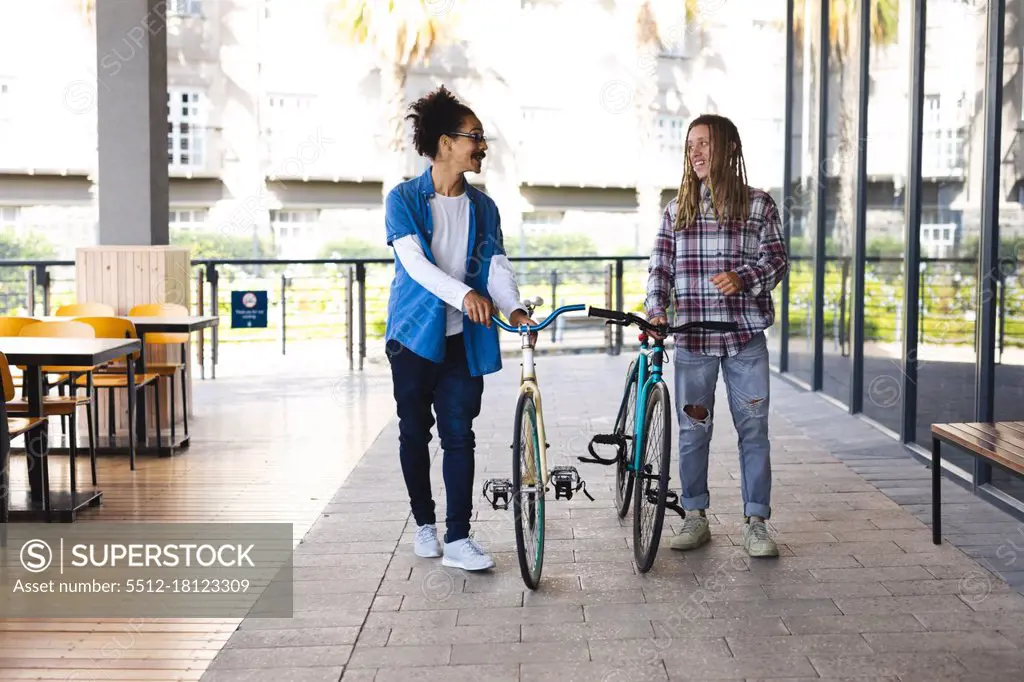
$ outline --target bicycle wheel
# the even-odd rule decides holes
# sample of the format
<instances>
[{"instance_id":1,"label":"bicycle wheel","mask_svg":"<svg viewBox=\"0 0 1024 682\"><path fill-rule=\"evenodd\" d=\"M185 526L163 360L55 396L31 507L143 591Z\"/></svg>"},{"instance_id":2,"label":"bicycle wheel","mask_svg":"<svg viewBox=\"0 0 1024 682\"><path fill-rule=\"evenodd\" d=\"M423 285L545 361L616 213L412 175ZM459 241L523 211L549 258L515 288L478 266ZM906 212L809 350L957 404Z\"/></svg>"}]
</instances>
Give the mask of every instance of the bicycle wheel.
<instances>
[{"instance_id":1,"label":"bicycle wheel","mask_svg":"<svg viewBox=\"0 0 1024 682\"><path fill-rule=\"evenodd\" d=\"M518 559L523 580L529 589L536 589L539 583L543 564L544 542L544 490L541 484L542 477L535 402L532 395L527 393L520 396L516 409L513 442L513 472L512 491L514 520Z\"/></svg>"},{"instance_id":2,"label":"bicycle wheel","mask_svg":"<svg viewBox=\"0 0 1024 682\"><path fill-rule=\"evenodd\" d=\"M643 454L634 488L634 554L640 573L646 573L652 566L658 551L664 519L671 460L671 408L669 391L665 383L660 380L651 390L644 415L643 440Z\"/></svg>"},{"instance_id":3,"label":"bicycle wheel","mask_svg":"<svg viewBox=\"0 0 1024 682\"><path fill-rule=\"evenodd\" d=\"M634 433L637 390L637 378L636 359L634 359L627 372L626 388L616 421L614 432L616 436L624 436L628 438L624 454L616 464L615 493L616 510L619 518L624 518L629 510L633 490L634 474L629 468L633 461L633 442L632 438Z\"/></svg>"}]
</instances>

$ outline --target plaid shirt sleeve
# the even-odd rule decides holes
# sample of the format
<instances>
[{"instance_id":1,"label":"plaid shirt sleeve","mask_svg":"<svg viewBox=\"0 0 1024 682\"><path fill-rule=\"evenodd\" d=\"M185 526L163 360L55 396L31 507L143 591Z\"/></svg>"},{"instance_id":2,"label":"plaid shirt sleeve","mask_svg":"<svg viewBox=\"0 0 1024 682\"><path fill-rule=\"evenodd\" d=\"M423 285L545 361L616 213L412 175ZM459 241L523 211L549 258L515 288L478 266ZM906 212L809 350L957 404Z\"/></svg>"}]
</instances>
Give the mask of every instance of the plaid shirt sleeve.
<instances>
[{"instance_id":1,"label":"plaid shirt sleeve","mask_svg":"<svg viewBox=\"0 0 1024 682\"><path fill-rule=\"evenodd\" d=\"M755 295L773 290L781 281L788 269L788 258L782 234L779 212L773 199L766 193L759 193L752 206L752 216L760 222L760 235L758 249L758 258L755 264L745 264L736 269L736 273L743 282L745 291Z\"/></svg>"},{"instance_id":2,"label":"plaid shirt sleeve","mask_svg":"<svg viewBox=\"0 0 1024 682\"><path fill-rule=\"evenodd\" d=\"M648 267L649 276L647 286L647 296L645 304L648 319L658 316L667 316L667 310L674 285L676 250L676 239L673 229L673 218L670 205L665 210L662 216L662 220L656 237Z\"/></svg>"}]
</instances>

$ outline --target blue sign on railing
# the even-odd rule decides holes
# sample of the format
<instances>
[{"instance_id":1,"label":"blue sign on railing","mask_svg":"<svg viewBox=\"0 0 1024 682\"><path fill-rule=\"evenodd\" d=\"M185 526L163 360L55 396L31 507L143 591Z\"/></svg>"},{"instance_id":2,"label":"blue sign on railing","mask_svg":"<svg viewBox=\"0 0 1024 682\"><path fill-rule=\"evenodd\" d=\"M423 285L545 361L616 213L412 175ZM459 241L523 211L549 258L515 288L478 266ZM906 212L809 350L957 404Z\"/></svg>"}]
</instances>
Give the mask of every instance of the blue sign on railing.
<instances>
[{"instance_id":1,"label":"blue sign on railing","mask_svg":"<svg viewBox=\"0 0 1024 682\"><path fill-rule=\"evenodd\" d=\"M268 296L267 291L232 291L232 328L267 328Z\"/></svg>"}]
</instances>

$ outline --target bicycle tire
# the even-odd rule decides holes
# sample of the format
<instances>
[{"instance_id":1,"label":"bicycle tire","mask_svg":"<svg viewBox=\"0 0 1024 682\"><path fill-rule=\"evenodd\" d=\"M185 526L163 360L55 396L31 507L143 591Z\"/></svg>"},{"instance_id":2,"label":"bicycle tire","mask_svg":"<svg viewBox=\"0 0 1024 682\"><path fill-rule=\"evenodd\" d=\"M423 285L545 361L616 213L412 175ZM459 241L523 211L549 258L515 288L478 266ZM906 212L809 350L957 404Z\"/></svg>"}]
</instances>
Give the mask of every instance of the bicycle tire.
<instances>
[{"instance_id":1,"label":"bicycle tire","mask_svg":"<svg viewBox=\"0 0 1024 682\"><path fill-rule=\"evenodd\" d=\"M620 519L625 517L629 510L632 498L634 483L634 473L628 468L633 462L632 438L635 428L630 423L631 413L634 423L638 388L637 379L637 362L635 358L629 366L623 398L616 420L614 432L616 436L625 436L629 438L623 455L615 465L615 503L617 515Z\"/></svg>"},{"instance_id":2,"label":"bicycle tire","mask_svg":"<svg viewBox=\"0 0 1024 682\"><path fill-rule=\"evenodd\" d=\"M658 552L663 526L671 463L671 402L668 389L664 381L658 381L651 390L644 418L644 457L641 463L642 476L638 476L634 483L634 532L633 542L635 559L640 573L646 573L652 567ZM644 539L643 524L644 508L651 505L648 492L656 481L654 496L654 515L649 539ZM656 475L647 473L648 463L652 454L659 459L659 470ZM654 431L658 427L653 424L659 410L663 413L659 434ZM660 435L660 444L656 442L655 435Z\"/></svg>"},{"instance_id":3,"label":"bicycle tire","mask_svg":"<svg viewBox=\"0 0 1024 682\"><path fill-rule=\"evenodd\" d=\"M544 543L544 488L536 485L542 477L535 402L532 394L524 393L519 398L515 414L513 444L513 464L512 497L515 532L518 560L523 581L529 589L534 590L538 587L543 567ZM528 506L523 504L523 495L520 491L523 483L524 457L532 459L535 493L528 493L532 502ZM527 545L527 525L537 545L532 550Z\"/></svg>"}]
</instances>

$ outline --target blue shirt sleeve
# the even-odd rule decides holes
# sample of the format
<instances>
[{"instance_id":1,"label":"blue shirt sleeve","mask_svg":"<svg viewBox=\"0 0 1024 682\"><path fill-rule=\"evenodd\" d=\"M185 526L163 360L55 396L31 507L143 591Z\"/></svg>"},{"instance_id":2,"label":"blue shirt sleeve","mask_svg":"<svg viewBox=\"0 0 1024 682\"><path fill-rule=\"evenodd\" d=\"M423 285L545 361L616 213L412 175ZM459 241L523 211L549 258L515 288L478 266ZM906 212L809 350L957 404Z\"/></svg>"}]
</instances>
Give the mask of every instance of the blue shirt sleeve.
<instances>
[{"instance_id":1,"label":"blue shirt sleeve","mask_svg":"<svg viewBox=\"0 0 1024 682\"><path fill-rule=\"evenodd\" d=\"M387 245L391 246L394 241L406 236L417 234L415 219L407 203L396 188L389 193L385 204L385 221Z\"/></svg>"}]
</instances>

